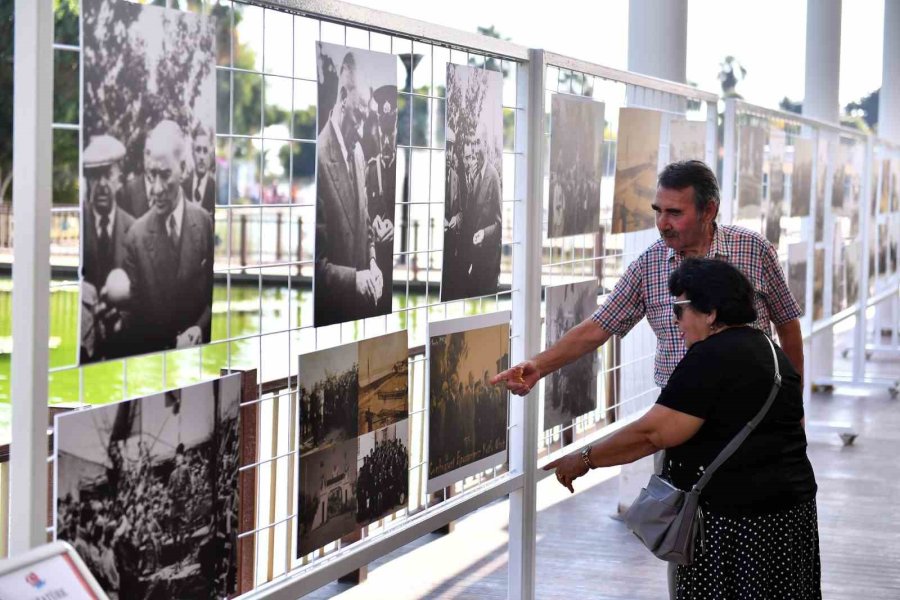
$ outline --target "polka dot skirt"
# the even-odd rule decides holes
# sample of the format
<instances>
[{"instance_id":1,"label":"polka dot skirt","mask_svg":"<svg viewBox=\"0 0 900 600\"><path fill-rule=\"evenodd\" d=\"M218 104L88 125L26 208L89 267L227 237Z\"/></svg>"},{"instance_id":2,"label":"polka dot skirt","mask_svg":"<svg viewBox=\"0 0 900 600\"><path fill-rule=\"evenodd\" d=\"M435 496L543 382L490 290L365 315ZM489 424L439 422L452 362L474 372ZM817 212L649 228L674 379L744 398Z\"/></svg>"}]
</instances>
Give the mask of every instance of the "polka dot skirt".
<instances>
[{"instance_id":1,"label":"polka dot skirt","mask_svg":"<svg viewBox=\"0 0 900 600\"><path fill-rule=\"evenodd\" d=\"M693 566L677 566L676 583L676 600L821 600L820 563L816 503L813 499L781 512L749 517L724 517L704 510L706 535L705 547Z\"/></svg>"}]
</instances>

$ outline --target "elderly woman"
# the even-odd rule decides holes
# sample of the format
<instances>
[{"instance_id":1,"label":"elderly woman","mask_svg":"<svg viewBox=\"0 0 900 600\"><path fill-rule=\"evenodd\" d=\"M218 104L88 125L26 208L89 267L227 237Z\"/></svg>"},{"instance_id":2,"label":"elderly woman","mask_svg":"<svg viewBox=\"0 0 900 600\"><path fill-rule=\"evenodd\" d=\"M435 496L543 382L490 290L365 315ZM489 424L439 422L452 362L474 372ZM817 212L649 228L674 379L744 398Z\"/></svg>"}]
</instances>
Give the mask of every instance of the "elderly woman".
<instances>
[{"instance_id":1,"label":"elderly woman","mask_svg":"<svg viewBox=\"0 0 900 600\"><path fill-rule=\"evenodd\" d=\"M568 455L545 466L555 470L559 482L574 492L572 482L590 469L630 463L664 448L667 453L662 475L680 489L689 490L722 449L762 409L772 385L774 374L773 354L764 333L747 325L755 320L752 285L735 267L718 260L689 258L671 274L668 284L673 300L672 310L688 350L654 405L643 417L582 453ZM820 599L820 564L815 496L818 487L806 453L801 380L785 354L776 346L783 385L764 419L730 459L715 472L700 497L707 541L693 565L676 567L674 597L678 599Z\"/></svg>"}]
</instances>

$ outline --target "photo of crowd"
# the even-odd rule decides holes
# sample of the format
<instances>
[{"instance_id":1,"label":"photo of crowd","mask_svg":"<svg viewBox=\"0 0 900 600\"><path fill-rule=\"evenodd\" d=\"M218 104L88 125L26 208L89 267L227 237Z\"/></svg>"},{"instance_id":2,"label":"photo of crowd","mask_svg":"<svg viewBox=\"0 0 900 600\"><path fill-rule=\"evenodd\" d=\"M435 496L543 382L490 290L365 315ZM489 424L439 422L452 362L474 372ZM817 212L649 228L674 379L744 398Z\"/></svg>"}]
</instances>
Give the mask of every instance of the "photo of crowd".
<instances>
[{"instance_id":1,"label":"photo of crowd","mask_svg":"<svg viewBox=\"0 0 900 600\"><path fill-rule=\"evenodd\" d=\"M508 313L496 313L485 317L494 319L506 317L507 321L487 326L472 325L478 320L460 319L430 324L429 339L429 416L428 493L433 492L479 471L504 462L507 439L508 393L504 387L490 385L490 378L507 367L509 356L509 334Z\"/></svg>"},{"instance_id":2,"label":"photo of crowd","mask_svg":"<svg viewBox=\"0 0 900 600\"><path fill-rule=\"evenodd\" d=\"M544 416L543 429L547 430L560 425L569 425L574 418L595 409L597 405L597 353L589 352L562 368L555 371L544 380ZM597 308L597 280L549 287L545 288L546 308L547 347L552 346L569 330L589 317Z\"/></svg>"},{"instance_id":3,"label":"photo of crowd","mask_svg":"<svg viewBox=\"0 0 900 600\"><path fill-rule=\"evenodd\" d=\"M441 301L448 301L497 293L500 268L502 228L502 156L503 144L502 75L497 71L452 64L447 64L445 201Z\"/></svg>"},{"instance_id":4,"label":"photo of crowd","mask_svg":"<svg viewBox=\"0 0 900 600\"><path fill-rule=\"evenodd\" d=\"M618 117L615 184L614 191L612 225L612 234L634 232L654 228L656 220L650 203L655 199L661 129L661 112L636 108L621 108Z\"/></svg>"},{"instance_id":5,"label":"photo of crowd","mask_svg":"<svg viewBox=\"0 0 900 600\"><path fill-rule=\"evenodd\" d=\"M240 375L233 375L178 390L56 416L55 536L72 544L110 598L221 598L235 593L237 577L238 490Z\"/></svg>"},{"instance_id":6,"label":"photo of crowd","mask_svg":"<svg viewBox=\"0 0 900 600\"><path fill-rule=\"evenodd\" d=\"M314 289L314 325L321 326L390 313L393 281L393 256L396 182L397 76L398 58L393 55L323 43L317 43L318 108L315 268Z\"/></svg>"},{"instance_id":7,"label":"photo of crowd","mask_svg":"<svg viewBox=\"0 0 900 600\"><path fill-rule=\"evenodd\" d=\"M358 344L354 343L300 355L299 360L298 391L300 435L300 455L334 443L356 438L358 434L359 393Z\"/></svg>"},{"instance_id":8,"label":"photo of crowd","mask_svg":"<svg viewBox=\"0 0 900 600\"><path fill-rule=\"evenodd\" d=\"M600 226L600 189L603 165L604 104L575 96L555 93L551 99L550 192L548 220L548 237L552 238L597 232Z\"/></svg>"},{"instance_id":9,"label":"photo of crowd","mask_svg":"<svg viewBox=\"0 0 900 600\"><path fill-rule=\"evenodd\" d=\"M187 12L112 0L83 0L83 123L82 174L86 185L81 208L81 289L80 364L202 344L210 342L214 243L216 83L215 26L212 18Z\"/></svg>"},{"instance_id":10,"label":"photo of crowd","mask_svg":"<svg viewBox=\"0 0 900 600\"><path fill-rule=\"evenodd\" d=\"M409 488L409 420L405 419L359 437L358 477L356 490L357 504L356 522L360 525L366 525L406 507L408 502Z\"/></svg>"}]
</instances>

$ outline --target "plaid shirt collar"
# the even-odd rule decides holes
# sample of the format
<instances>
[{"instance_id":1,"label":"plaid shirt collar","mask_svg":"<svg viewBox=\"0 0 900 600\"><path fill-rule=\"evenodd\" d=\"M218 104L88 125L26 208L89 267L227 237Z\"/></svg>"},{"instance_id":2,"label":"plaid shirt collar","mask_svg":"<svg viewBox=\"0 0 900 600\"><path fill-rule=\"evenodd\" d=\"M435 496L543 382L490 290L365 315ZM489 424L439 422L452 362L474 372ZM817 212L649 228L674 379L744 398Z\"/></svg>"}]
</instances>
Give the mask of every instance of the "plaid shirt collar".
<instances>
[{"instance_id":1,"label":"plaid shirt collar","mask_svg":"<svg viewBox=\"0 0 900 600\"><path fill-rule=\"evenodd\" d=\"M719 228L717 224L713 222L714 233L710 248L706 256L707 258L726 257L730 255L728 248L728 240L724 239L729 235ZM666 256L667 262L671 262L677 258L684 259L683 255L680 256L674 249L668 247Z\"/></svg>"}]
</instances>

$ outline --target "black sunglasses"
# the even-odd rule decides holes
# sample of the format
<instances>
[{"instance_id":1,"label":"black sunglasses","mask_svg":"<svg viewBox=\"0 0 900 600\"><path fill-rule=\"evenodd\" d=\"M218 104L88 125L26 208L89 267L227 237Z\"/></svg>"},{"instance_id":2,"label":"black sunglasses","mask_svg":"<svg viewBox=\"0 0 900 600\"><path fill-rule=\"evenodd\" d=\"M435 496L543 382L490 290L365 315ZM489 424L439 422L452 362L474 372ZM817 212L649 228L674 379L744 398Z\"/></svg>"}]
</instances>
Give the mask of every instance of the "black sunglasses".
<instances>
[{"instance_id":1,"label":"black sunglasses","mask_svg":"<svg viewBox=\"0 0 900 600\"><path fill-rule=\"evenodd\" d=\"M678 300L673 302L673 311L676 321L679 321L683 315L684 305L690 304L692 302L689 300Z\"/></svg>"}]
</instances>

